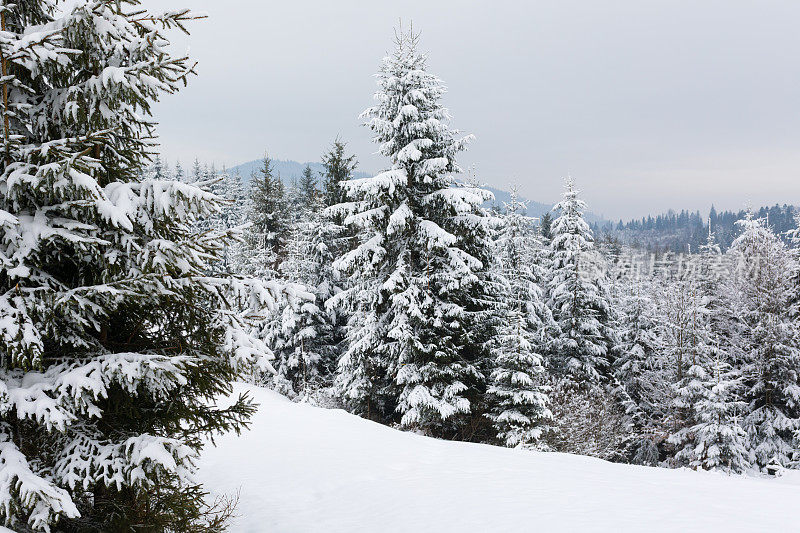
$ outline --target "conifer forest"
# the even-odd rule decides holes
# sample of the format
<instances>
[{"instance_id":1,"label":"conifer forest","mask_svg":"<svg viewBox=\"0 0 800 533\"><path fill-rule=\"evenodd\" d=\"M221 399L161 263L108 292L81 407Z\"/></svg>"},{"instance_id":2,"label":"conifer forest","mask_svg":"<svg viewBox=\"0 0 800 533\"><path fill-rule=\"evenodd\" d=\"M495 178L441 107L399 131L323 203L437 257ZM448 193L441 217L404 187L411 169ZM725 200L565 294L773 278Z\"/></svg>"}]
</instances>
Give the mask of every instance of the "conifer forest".
<instances>
[{"instance_id":1,"label":"conifer forest","mask_svg":"<svg viewBox=\"0 0 800 533\"><path fill-rule=\"evenodd\" d=\"M281 172L282 162L265 142L257 164L233 166L198 152L192 160L178 161L160 141L158 105L178 102L203 73L202 63L172 44L215 18L189 8L164 11L155 2L136 0L2 0L0 7L3 161L0 176L0 519L9 532L416 531L788 531L800 525L800 284L800 199L788 192L766 207L738 204L633 217L597 217L580 173L548 176L562 194L539 213L534 183L503 178L503 197L490 191L480 166L463 163L479 141L444 104L460 86L446 86L433 67L444 65L417 25L386 26L384 41L367 45L374 59L374 94L362 93L362 113L351 118L369 134L378 171L361 163L352 143L334 131L294 176ZM497 96L487 94L482 104L491 109Z\"/></svg>"}]
</instances>

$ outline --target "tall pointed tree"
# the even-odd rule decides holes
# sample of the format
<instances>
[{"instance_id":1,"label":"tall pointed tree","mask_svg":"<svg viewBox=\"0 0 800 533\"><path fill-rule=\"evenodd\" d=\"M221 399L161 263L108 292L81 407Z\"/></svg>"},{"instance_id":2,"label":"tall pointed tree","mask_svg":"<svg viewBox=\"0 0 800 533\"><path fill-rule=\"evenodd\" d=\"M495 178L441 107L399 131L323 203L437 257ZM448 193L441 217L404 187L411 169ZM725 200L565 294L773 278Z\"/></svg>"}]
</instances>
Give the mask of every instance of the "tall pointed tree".
<instances>
[{"instance_id":1,"label":"tall pointed tree","mask_svg":"<svg viewBox=\"0 0 800 533\"><path fill-rule=\"evenodd\" d=\"M550 241L552 238L552 227L553 219L550 210L542 215L539 226L540 228L540 234L545 243L549 246Z\"/></svg>"},{"instance_id":2,"label":"tall pointed tree","mask_svg":"<svg viewBox=\"0 0 800 533\"><path fill-rule=\"evenodd\" d=\"M346 143L337 138L334 142L330 150L322 156L322 163L325 169L323 177L322 194L324 198L324 204L328 207L342 203L345 199L345 194L341 183L350 179L358 163L355 155L346 155Z\"/></svg>"},{"instance_id":3,"label":"tall pointed tree","mask_svg":"<svg viewBox=\"0 0 800 533\"><path fill-rule=\"evenodd\" d=\"M241 367L265 352L267 348L249 333L234 304L249 301L268 307L277 287L208 277L202 272L206 259L221 252L220 234L195 234L195 221L218 208L219 198L196 187L172 180L141 177L156 142L150 106L164 94L176 92L193 70L189 59L170 55L168 34L195 17L186 9L156 15L141 11L134 0L88 0L69 4L38 0L3 5L0 57L8 74L1 80L4 145L0 183L0 473L0 518L14 529L26 531L219 531L221 523L206 520L203 491L192 478L194 460L207 437L215 432L242 429L252 408L244 398L227 408L217 408L213 399L228 392Z\"/></svg>"},{"instance_id":4,"label":"tall pointed tree","mask_svg":"<svg viewBox=\"0 0 800 533\"><path fill-rule=\"evenodd\" d=\"M791 462L794 451L793 437L800 428L800 341L797 324L789 315L789 306L794 288L791 282L791 257L784 244L766 225L764 220L754 218L749 210L745 219L737 221L742 233L734 241L729 252L738 266L732 289L737 296L741 346L736 366L741 369L744 390L742 399L748 403L747 414L742 423L748 435L755 462L762 469L772 463L785 466Z\"/></svg>"},{"instance_id":5,"label":"tall pointed tree","mask_svg":"<svg viewBox=\"0 0 800 533\"><path fill-rule=\"evenodd\" d=\"M697 415L697 423L691 430L695 444L691 451L689 466L709 470L720 470L731 473L742 473L751 466L751 455L747 443L747 436L739 422L739 415L745 404L737 399L740 382L738 377L729 366L717 359L713 366L713 373L705 383L707 392L695 407Z\"/></svg>"},{"instance_id":6,"label":"tall pointed tree","mask_svg":"<svg viewBox=\"0 0 800 533\"><path fill-rule=\"evenodd\" d=\"M249 217L252 226L248 236L249 258L247 272L252 275L267 279L277 278L281 262L285 259L285 248L289 230L288 215L284 185L280 177L274 171L271 159L265 155L260 169L251 176L250 185L250 194Z\"/></svg>"},{"instance_id":7,"label":"tall pointed tree","mask_svg":"<svg viewBox=\"0 0 800 533\"><path fill-rule=\"evenodd\" d=\"M791 244L792 248L791 252L793 260L791 277L792 277L794 289L790 297L791 308L790 309L790 316L796 321L800 322L800 209L795 214L795 228L789 231L787 235Z\"/></svg>"},{"instance_id":8,"label":"tall pointed tree","mask_svg":"<svg viewBox=\"0 0 800 533\"><path fill-rule=\"evenodd\" d=\"M337 260L338 267L348 273L354 284L340 297L353 309L348 332L349 347L340 362L340 380L345 396L362 404L368 401L365 395L376 391L386 399L382 416L390 419L396 407L402 424L436 436L462 436L475 399L486 378L476 368L476 360L483 356L482 340L471 337L473 293L480 290L476 273L485 267L489 243L476 236L485 231L478 207L490 194L480 189L456 186L453 175L460 171L455 158L471 137L460 138L447 126L449 115L440 103L445 90L441 81L427 71L427 57L419 52L416 35L400 34L393 53L384 59L378 77L377 104L363 113L391 167L374 177L341 182L350 200L334 209L347 214L346 223L360 226L364 233L358 247Z\"/></svg>"},{"instance_id":9,"label":"tall pointed tree","mask_svg":"<svg viewBox=\"0 0 800 533\"><path fill-rule=\"evenodd\" d=\"M186 176L180 161L176 161L175 168L175 170L173 176L176 181L184 182L186 180Z\"/></svg>"},{"instance_id":10,"label":"tall pointed tree","mask_svg":"<svg viewBox=\"0 0 800 533\"><path fill-rule=\"evenodd\" d=\"M613 325L613 313L609 301L608 289L603 278L603 272L598 270L593 235L582 214L587 205L579 198L572 178L567 178L563 200L553 209L560 214L553 223L551 245L552 274L549 284L549 305L561 331L553 343L553 366L557 373L580 385L597 384L610 374L610 358L617 341Z\"/></svg>"},{"instance_id":11,"label":"tall pointed tree","mask_svg":"<svg viewBox=\"0 0 800 533\"><path fill-rule=\"evenodd\" d=\"M326 310L325 303L335 292L332 286L334 281L330 264L332 258L326 247L327 234L331 229L329 222L322 213L322 199L316 186L316 178L307 164L294 192L295 202L295 219L290 230L286 250L286 259L281 265L281 274L287 280L304 286L315 295L316 302L305 302L298 306L285 306L280 316L275 319L272 334L274 341L277 375L268 378L276 389L287 394L305 396L328 385L334 370L337 353L337 341L335 333L335 314Z\"/></svg>"},{"instance_id":12,"label":"tall pointed tree","mask_svg":"<svg viewBox=\"0 0 800 533\"><path fill-rule=\"evenodd\" d=\"M319 194L319 191L317 187L317 178L309 165L306 165L303 170L301 177L298 182L297 187L299 192L299 196L302 202L304 209L311 210L315 210L318 206L317 202Z\"/></svg>"},{"instance_id":13,"label":"tall pointed tree","mask_svg":"<svg viewBox=\"0 0 800 533\"><path fill-rule=\"evenodd\" d=\"M506 211L495 247L499 287L502 292L500 304L500 318L495 337L491 342L493 359L489 386L487 390L489 409L488 415L496 430L499 441L510 447L536 447L551 417L546 389L545 355L556 326L549 309L544 302L540 285L546 276L541 263L540 250L542 246L536 237L530 219L524 215L525 204L519 201L516 190L512 188L510 202L505 204Z\"/></svg>"},{"instance_id":14,"label":"tall pointed tree","mask_svg":"<svg viewBox=\"0 0 800 533\"><path fill-rule=\"evenodd\" d=\"M629 413L643 432L648 433L654 430L653 426L661 416L659 401L662 393L661 386L664 381L661 375L664 366L662 339L660 333L659 314L654 296L653 279L636 271L632 276L625 276L618 280L617 299L621 317L618 324L619 336L619 355L614 362L613 370L614 376L634 404L628 407Z\"/></svg>"},{"instance_id":15,"label":"tall pointed tree","mask_svg":"<svg viewBox=\"0 0 800 533\"><path fill-rule=\"evenodd\" d=\"M191 171L190 182L194 182L194 183L202 181L204 178L204 171L202 165L197 157L193 162Z\"/></svg>"}]
</instances>

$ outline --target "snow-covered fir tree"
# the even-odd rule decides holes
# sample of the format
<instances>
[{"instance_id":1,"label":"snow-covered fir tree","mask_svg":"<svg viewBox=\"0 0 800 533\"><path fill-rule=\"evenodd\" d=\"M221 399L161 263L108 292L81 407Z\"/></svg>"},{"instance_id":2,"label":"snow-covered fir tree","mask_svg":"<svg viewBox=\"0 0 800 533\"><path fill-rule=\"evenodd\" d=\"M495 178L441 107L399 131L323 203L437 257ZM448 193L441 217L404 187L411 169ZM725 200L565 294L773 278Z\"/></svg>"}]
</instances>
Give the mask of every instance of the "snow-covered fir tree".
<instances>
[{"instance_id":1,"label":"snow-covered fir tree","mask_svg":"<svg viewBox=\"0 0 800 533\"><path fill-rule=\"evenodd\" d=\"M337 138L333 143L331 149L322 156L322 162L324 169L323 181L321 193L323 196L323 203L328 207L339 204L346 200L344 190L341 183L352 178L352 174L358 164L355 155L346 155L346 143Z\"/></svg>"},{"instance_id":2,"label":"snow-covered fir tree","mask_svg":"<svg viewBox=\"0 0 800 533\"><path fill-rule=\"evenodd\" d=\"M280 177L274 173L271 159L265 155L260 169L251 176L250 185L249 220L252 225L247 238L248 247L245 268L246 273L266 279L277 278L281 263L285 257L285 248L289 230L289 219L284 185Z\"/></svg>"},{"instance_id":3,"label":"snow-covered fir tree","mask_svg":"<svg viewBox=\"0 0 800 533\"><path fill-rule=\"evenodd\" d=\"M318 210L318 204L320 192L317 185L317 178L309 165L306 165L300 178L297 183L298 195L302 208L309 211L314 210Z\"/></svg>"},{"instance_id":4,"label":"snow-covered fir tree","mask_svg":"<svg viewBox=\"0 0 800 533\"><path fill-rule=\"evenodd\" d=\"M226 408L215 407L213 399L227 392L240 367L267 352L266 346L249 334L234 304L239 301L265 310L273 304L279 286L204 277L204 261L221 251L220 234L198 235L192 229L197 217L209 214L219 200L208 192L176 181L140 177L155 143L150 107L162 94L176 92L193 70L188 58L169 55L167 33L195 17L186 9L156 15L140 11L138 2L122 0L86 0L70 3L36 0L4 5L0 56L9 75L3 78L4 153L0 181L0 473L0 518L13 529L43 531L218 531L223 525L205 513L204 492L192 479L193 461L208 434L242 428L252 408L243 397Z\"/></svg>"},{"instance_id":5,"label":"snow-covered fir tree","mask_svg":"<svg viewBox=\"0 0 800 533\"><path fill-rule=\"evenodd\" d=\"M439 436L463 437L468 419L475 415L473 403L486 383L476 364L483 356L485 340L473 337L475 293L480 292L478 272L484 268L488 252L488 237L483 238L483 218L477 206L492 195L480 189L456 186L452 175L460 171L454 157L464 149L470 137L459 138L447 125L449 115L440 103L445 90L441 80L427 72L426 56L419 52L415 35L399 34L394 52L384 59L378 77L377 103L363 114L380 147L380 153L389 159L391 167L374 177L341 182L350 201L336 206L333 211L347 214L346 223L359 226L364 233L357 247L337 260L337 267L348 274L353 283L339 298L351 311L347 335L348 347L339 364L339 384L356 411L389 420L397 409L403 426ZM368 412L375 407L380 413Z\"/></svg>"},{"instance_id":6,"label":"snow-covered fir tree","mask_svg":"<svg viewBox=\"0 0 800 533\"><path fill-rule=\"evenodd\" d=\"M501 300L499 322L492 342L492 368L487 392L488 416L493 422L499 441L510 447L535 447L551 418L546 387L545 355L549 347L550 337L556 329L552 316L544 301L540 285L545 279L546 273L541 263L541 242L537 239L530 219L524 215L525 204L519 201L516 190L512 188L510 202L505 204L506 211L495 247Z\"/></svg>"},{"instance_id":7,"label":"snow-covered fir tree","mask_svg":"<svg viewBox=\"0 0 800 533\"><path fill-rule=\"evenodd\" d=\"M738 290L731 282L731 274L735 267L732 254L722 254L717 235L710 223L706 242L699 247L699 253L688 261L695 264L690 267L689 274L693 276L703 297L703 305L708 322L708 333L711 344L726 355L727 360L741 359L740 347L743 343L740 338L739 317L737 311L740 307Z\"/></svg>"},{"instance_id":8,"label":"snow-covered fir tree","mask_svg":"<svg viewBox=\"0 0 800 533\"><path fill-rule=\"evenodd\" d=\"M192 169L188 180L192 183L200 182L204 180L204 171L199 159L195 158L192 165Z\"/></svg>"},{"instance_id":9,"label":"snow-covered fir tree","mask_svg":"<svg viewBox=\"0 0 800 533\"><path fill-rule=\"evenodd\" d=\"M659 321L660 317L654 297L654 281L651 276L637 272L629 272L614 280L616 297L614 302L619 312L619 321L617 327L619 334L619 355L614 362L613 370L614 376L634 404L627 409L629 413L643 432L652 435L658 432L657 426L664 413L662 409L667 386L663 376L664 367L662 358L663 350Z\"/></svg>"},{"instance_id":10,"label":"snow-covered fir tree","mask_svg":"<svg viewBox=\"0 0 800 533\"><path fill-rule=\"evenodd\" d=\"M696 408L699 402L705 398L708 391L705 386L711 363L718 355L719 348L712 333L708 310L705 306L708 301L696 272L676 273L677 279L661 278L661 283L666 287L662 301L661 334L663 346L664 371L671 381L673 390L671 408L666 410L667 425L670 432L669 443L675 447L675 462L680 465L689 465L693 462L696 435L692 428L698 422Z\"/></svg>"},{"instance_id":11,"label":"snow-covered fir tree","mask_svg":"<svg viewBox=\"0 0 800 533\"><path fill-rule=\"evenodd\" d=\"M186 181L186 175L180 161L177 161L175 167L173 175L174 180L182 182Z\"/></svg>"},{"instance_id":12,"label":"snow-covered fir tree","mask_svg":"<svg viewBox=\"0 0 800 533\"><path fill-rule=\"evenodd\" d=\"M156 180L162 180L167 179L167 175L168 171L164 166L160 154L156 153L153 157L153 161L149 168L149 177Z\"/></svg>"},{"instance_id":13,"label":"snow-covered fir tree","mask_svg":"<svg viewBox=\"0 0 800 533\"><path fill-rule=\"evenodd\" d=\"M543 241L543 242L548 247L552 238L552 224L553 220L551 212L548 211L542 215L541 219L539 223L539 232Z\"/></svg>"},{"instance_id":14,"label":"snow-covered fir tree","mask_svg":"<svg viewBox=\"0 0 800 533\"><path fill-rule=\"evenodd\" d=\"M795 229L789 231L787 235L791 244L792 264L791 276L793 289L790 295L790 306L789 314L796 322L800 322L800 210L795 215Z\"/></svg>"},{"instance_id":15,"label":"snow-covered fir tree","mask_svg":"<svg viewBox=\"0 0 800 533\"><path fill-rule=\"evenodd\" d=\"M732 281L733 289L738 295L738 314L740 333L739 360L734 360L735 367L742 372L742 398L748 405L742 424L747 433L756 466L762 469L771 464L789 466L794 452L793 437L800 427L800 340L798 336L798 324L789 317L789 306L794 288L791 282L791 257L786 247L766 225L765 220L755 219L749 211L746 218L738 222L742 232L733 243L728 253L735 259L737 270Z\"/></svg>"},{"instance_id":16,"label":"snow-covered fir tree","mask_svg":"<svg viewBox=\"0 0 800 533\"><path fill-rule=\"evenodd\" d=\"M201 221L200 228L207 231L215 231L223 233L239 230L246 222L246 210L242 208L247 202L246 190L238 173L231 174L225 168L218 173L210 166L201 184L208 184L207 188L222 200L221 208L210 216L206 217ZM244 269L245 255L247 251L243 242L229 242L225 243L221 256L210 263L209 271L219 273L241 273Z\"/></svg>"},{"instance_id":17,"label":"snow-covered fir tree","mask_svg":"<svg viewBox=\"0 0 800 533\"><path fill-rule=\"evenodd\" d=\"M740 383L738 377L728 366L717 358L713 366L713 374L705 381L706 392L695 406L697 422L691 429L695 446L691 449L684 449L684 458L693 469L720 470L730 473L741 473L747 470L751 464L750 452L747 445L747 436L739 422L739 415L745 404L736 399Z\"/></svg>"},{"instance_id":18,"label":"snow-covered fir tree","mask_svg":"<svg viewBox=\"0 0 800 533\"><path fill-rule=\"evenodd\" d=\"M560 330L553 343L552 367L555 372L579 385L597 384L609 375L612 352L618 342L613 326L614 319L604 272L595 252L593 233L582 216L586 205L579 197L572 178L567 178L564 199L553 208L559 215L552 224L551 258L552 262L552 271L549 283L549 305Z\"/></svg>"},{"instance_id":19,"label":"snow-covered fir tree","mask_svg":"<svg viewBox=\"0 0 800 533\"><path fill-rule=\"evenodd\" d=\"M293 194L295 215L286 248L286 259L281 265L281 273L286 280L302 285L315 294L315 302L303 302L298 305L286 305L272 323L271 342L275 355L277 375L267 377L274 388L289 395L304 397L329 384L336 362L338 340L335 335L335 314L325 308L325 303L332 295L332 270L330 266L331 258L324 249L317 249L321 244L319 237L326 229L326 223L322 211L323 204L311 168L307 166Z\"/></svg>"},{"instance_id":20,"label":"snow-covered fir tree","mask_svg":"<svg viewBox=\"0 0 800 533\"><path fill-rule=\"evenodd\" d=\"M708 400L709 392L705 385L709 378L709 374L704 363L708 361L696 361L682 372L682 377L675 386L675 397L672 403L678 413L672 417L673 430L667 441L675 447L674 462L676 466L690 466L698 463L697 451L699 444L696 439L700 436L695 432L695 427L699 422L697 410L701 402Z\"/></svg>"}]
</instances>

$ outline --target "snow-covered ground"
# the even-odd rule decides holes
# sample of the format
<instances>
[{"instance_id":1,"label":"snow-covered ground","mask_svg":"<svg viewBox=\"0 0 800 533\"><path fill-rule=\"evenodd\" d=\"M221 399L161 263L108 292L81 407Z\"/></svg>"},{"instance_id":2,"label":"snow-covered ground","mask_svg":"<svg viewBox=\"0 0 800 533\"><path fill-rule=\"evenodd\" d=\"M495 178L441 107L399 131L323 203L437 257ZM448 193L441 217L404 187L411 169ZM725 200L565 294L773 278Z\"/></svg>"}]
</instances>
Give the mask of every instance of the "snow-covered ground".
<instances>
[{"instance_id":1,"label":"snow-covered ground","mask_svg":"<svg viewBox=\"0 0 800 533\"><path fill-rule=\"evenodd\" d=\"M441 441L391 429L336 410L327 410L291 402L268 390L237 384L235 393L249 390L260 406L250 431L239 437L228 435L217 440L217 448L207 448L200 463L200 478L214 494L241 492L233 532L363 532L606 531L797 531L800 527L800 480L793 478L770 480L613 464L588 457L529 452L482 445Z\"/></svg>"}]
</instances>

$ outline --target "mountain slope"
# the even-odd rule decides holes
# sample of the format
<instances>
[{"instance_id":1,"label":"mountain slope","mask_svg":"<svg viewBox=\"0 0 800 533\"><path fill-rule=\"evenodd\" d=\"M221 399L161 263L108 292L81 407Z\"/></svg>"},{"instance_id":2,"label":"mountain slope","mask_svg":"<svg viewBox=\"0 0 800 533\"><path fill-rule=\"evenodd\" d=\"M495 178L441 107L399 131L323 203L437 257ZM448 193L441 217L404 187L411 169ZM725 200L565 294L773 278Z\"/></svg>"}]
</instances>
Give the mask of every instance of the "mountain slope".
<instances>
[{"instance_id":1,"label":"mountain slope","mask_svg":"<svg viewBox=\"0 0 800 533\"><path fill-rule=\"evenodd\" d=\"M287 186L295 180L299 179L306 165L309 165L314 172L318 175L324 172L323 164L316 162L301 163L296 161L272 159L273 169L282 179ZM228 170L232 173L239 173L245 182L249 181L251 174L261 169L263 165L263 160L259 159L238 165ZM367 173L356 171L353 176L356 178L369 177Z\"/></svg>"},{"instance_id":2,"label":"mountain slope","mask_svg":"<svg viewBox=\"0 0 800 533\"><path fill-rule=\"evenodd\" d=\"M316 162L301 163L296 161L272 159L273 170L281 177L286 186L299 179L306 165L310 166L313 171L318 175L324 172L323 164ZM255 160L232 167L228 171L232 173L238 173L247 183L252 173L258 171L262 166L262 160ZM553 204L528 201L527 215L538 218L552 209ZM495 200L486 204L487 208L493 205L501 206L510 201L510 192L491 187L485 187L495 195ZM586 219L591 223L605 223L603 219L591 213L586 213ZM369 177L371 174L357 170L353 177L358 178Z\"/></svg>"},{"instance_id":3,"label":"mountain slope","mask_svg":"<svg viewBox=\"0 0 800 533\"><path fill-rule=\"evenodd\" d=\"M216 448L208 447L199 464L200 478L214 494L241 492L233 532L381 532L590 531L793 531L800 522L800 510L796 504L798 487L781 481L612 464L596 459L562 454L529 452L474 444L441 441L397 431L336 410L326 410L289 401L271 391L247 385L236 385L234 395L248 390L260 405L250 432L218 438Z\"/></svg>"}]
</instances>

